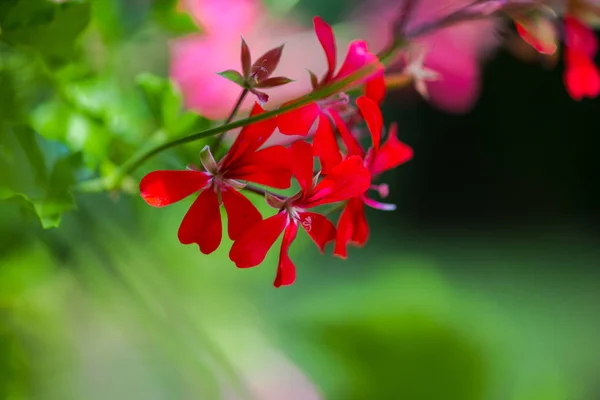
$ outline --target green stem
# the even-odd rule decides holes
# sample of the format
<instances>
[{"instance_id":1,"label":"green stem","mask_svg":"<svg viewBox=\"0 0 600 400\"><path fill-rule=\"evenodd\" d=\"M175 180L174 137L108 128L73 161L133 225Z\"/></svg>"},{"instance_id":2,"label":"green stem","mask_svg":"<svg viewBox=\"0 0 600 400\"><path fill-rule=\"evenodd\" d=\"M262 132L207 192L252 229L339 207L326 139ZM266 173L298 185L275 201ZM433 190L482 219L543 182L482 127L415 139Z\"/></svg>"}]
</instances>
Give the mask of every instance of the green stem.
<instances>
[{"instance_id":1,"label":"green stem","mask_svg":"<svg viewBox=\"0 0 600 400\"><path fill-rule=\"evenodd\" d=\"M234 107L226 120L223 124L228 124L234 119L238 112L244 100L249 92L249 88L244 88L239 97ZM219 151L219 148L222 142L224 137L224 133L216 137L215 143L211 147L215 153Z\"/></svg>"},{"instance_id":2,"label":"green stem","mask_svg":"<svg viewBox=\"0 0 600 400\"><path fill-rule=\"evenodd\" d=\"M372 64L364 67L342 79L318 90L310 93L300 98L292 103L281 107L275 110L265 112L248 118L242 119L197 133L174 140L165 143L138 155L135 155L125 162L113 175L106 177L83 182L77 186L78 190L84 192L96 192L106 190L112 190L118 187L122 179L148 160L165 150L232 130L275 117L279 115L299 108L308 104L328 97L344 89L374 72L376 66Z\"/></svg>"}]
</instances>

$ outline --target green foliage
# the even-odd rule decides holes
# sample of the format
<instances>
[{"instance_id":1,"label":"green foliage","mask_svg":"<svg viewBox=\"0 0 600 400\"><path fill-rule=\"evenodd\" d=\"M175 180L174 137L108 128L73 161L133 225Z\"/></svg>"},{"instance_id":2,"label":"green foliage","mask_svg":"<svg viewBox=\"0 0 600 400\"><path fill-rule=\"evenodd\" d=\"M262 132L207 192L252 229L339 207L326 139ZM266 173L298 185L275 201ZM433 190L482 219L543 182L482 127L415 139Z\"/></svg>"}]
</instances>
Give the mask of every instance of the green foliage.
<instances>
[{"instance_id":1,"label":"green foliage","mask_svg":"<svg viewBox=\"0 0 600 400\"><path fill-rule=\"evenodd\" d=\"M54 2L47 0L4 0L0 6L0 24L1 32L0 41L13 46L22 46L30 48L38 52L52 64L66 61L72 56L76 49L76 43L74 39L86 28L90 20L90 7L87 2L81 1Z\"/></svg>"},{"instance_id":2,"label":"green foliage","mask_svg":"<svg viewBox=\"0 0 600 400\"><path fill-rule=\"evenodd\" d=\"M9 127L5 125L0 128L0 171L2 171L2 181L0 181L0 199L8 199L16 197L21 197L33 208L45 228L58 226L62 213L75 208L75 203L70 190L75 181L75 171L79 164L80 158L79 154L69 154L62 146L44 140L26 126L15 126Z\"/></svg>"},{"instance_id":3,"label":"green foliage","mask_svg":"<svg viewBox=\"0 0 600 400\"><path fill-rule=\"evenodd\" d=\"M0 198L25 205L36 213L45 228L58 226L63 212L75 208L73 189L81 186L76 178L107 177L140 149L172 138L189 134L207 126L207 121L196 114L184 110L181 95L173 83L162 76L144 73L135 78L140 68L152 70L151 66L131 66L131 51L124 51L129 47L137 49L153 35L166 50L165 34L191 32L196 30L191 18L177 11L174 0L144 0L133 3L114 0L99 1L71 0L59 2L48 0L8 0L0 2L0 167ZM186 149L180 149L177 156L185 155Z\"/></svg>"},{"instance_id":4,"label":"green foliage","mask_svg":"<svg viewBox=\"0 0 600 400\"><path fill-rule=\"evenodd\" d=\"M206 120L193 112L183 111L183 102L181 94L172 81L149 73L144 73L137 77L136 82L141 89L152 116L154 117L156 126L164 130L168 136L179 136L197 129L206 125Z\"/></svg>"}]
</instances>

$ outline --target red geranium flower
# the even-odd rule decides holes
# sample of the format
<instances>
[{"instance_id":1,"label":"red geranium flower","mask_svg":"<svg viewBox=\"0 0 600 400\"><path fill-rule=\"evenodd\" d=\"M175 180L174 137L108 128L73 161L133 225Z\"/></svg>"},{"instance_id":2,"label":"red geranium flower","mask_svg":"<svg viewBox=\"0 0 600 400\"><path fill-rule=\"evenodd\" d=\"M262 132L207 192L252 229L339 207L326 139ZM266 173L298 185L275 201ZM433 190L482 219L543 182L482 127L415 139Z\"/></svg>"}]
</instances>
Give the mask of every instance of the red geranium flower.
<instances>
[{"instance_id":1,"label":"red geranium flower","mask_svg":"<svg viewBox=\"0 0 600 400\"><path fill-rule=\"evenodd\" d=\"M410 160L414 154L412 148L397 139L397 127L394 123L390 129L386 142L380 146L383 126L382 114L377 104L365 96L358 98L356 102L370 132L372 140L372 146L366 154L361 146L343 124L338 124L342 139L346 145L349 154L358 155L364 159L364 165L370 172L373 178L386 171L394 168ZM358 246L362 246L367 242L369 234L369 227L365 215L364 204L380 210L394 210L396 205L383 203L368 198L366 190L359 195L350 199L345 205L338 222L334 254L342 258L347 258L347 244L351 243ZM385 183L379 185L371 185L370 189L377 190L382 198L388 197L388 187Z\"/></svg>"},{"instance_id":2,"label":"red geranium flower","mask_svg":"<svg viewBox=\"0 0 600 400\"><path fill-rule=\"evenodd\" d=\"M594 98L600 94L600 73L593 60L598 50L598 40L593 30L592 30L575 17L571 16L564 17L565 35L565 48L564 52L565 68L564 80L567 91L572 98L579 101L584 97Z\"/></svg>"},{"instance_id":3,"label":"red geranium flower","mask_svg":"<svg viewBox=\"0 0 600 400\"><path fill-rule=\"evenodd\" d=\"M252 182L276 188L289 188L291 179L291 170L288 149L279 145L258 150L275 130L276 122L271 119L244 127L225 157L216 163L207 145L200 154L205 171L193 170L168 170L151 172L143 178L140 184L141 195L148 204L155 207L162 207L176 202L196 192L201 192L186 214L179 228L178 237L182 244L197 243L203 254L210 254L218 248L222 238L222 226L219 206L223 205L228 215L228 235L233 240L237 239L247 228L262 220L261 214L248 199L238 192L245 186L245 182ZM257 103L251 112L252 116L265 112Z\"/></svg>"},{"instance_id":4,"label":"red geranium flower","mask_svg":"<svg viewBox=\"0 0 600 400\"><path fill-rule=\"evenodd\" d=\"M302 226L323 253L326 244L335 240L335 227L325 216L306 210L314 207L346 200L362 193L368 189L371 180L369 171L364 167L361 157L351 155L333 168L330 173L317 183L313 176L313 150L311 145L303 141L297 141L292 144L290 149L293 173L300 185L301 191L295 195L286 199L271 197L266 198L271 206L280 209L278 213L254 225L244 232L233 244L229 256L238 268L247 268L259 265L264 259L268 251L280 235L284 232L274 286L291 285L295 279L295 267L288 254L290 246L297 234L298 225Z\"/></svg>"},{"instance_id":5,"label":"red geranium flower","mask_svg":"<svg viewBox=\"0 0 600 400\"><path fill-rule=\"evenodd\" d=\"M323 171L327 173L341 161L341 156L337 143L334 131L328 117L333 112L343 110L347 107L348 97L343 93L320 101L316 101L294 110L284 113L278 117L278 126L281 133L293 135L307 135L317 118L319 119L313 142L314 152L320 159ZM311 78L313 89L318 89L340 80L370 64L377 66L377 70L366 79L366 94L378 102L382 101L385 94L385 84L383 74L383 68L376 55L369 52L365 41L357 40L350 44L345 60L336 74L335 70L337 65L335 37L332 28L319 17L315 17L313 21L316 35L326 55L328 68L321 80L311 73Z\"/></svg>"}]
</instances>

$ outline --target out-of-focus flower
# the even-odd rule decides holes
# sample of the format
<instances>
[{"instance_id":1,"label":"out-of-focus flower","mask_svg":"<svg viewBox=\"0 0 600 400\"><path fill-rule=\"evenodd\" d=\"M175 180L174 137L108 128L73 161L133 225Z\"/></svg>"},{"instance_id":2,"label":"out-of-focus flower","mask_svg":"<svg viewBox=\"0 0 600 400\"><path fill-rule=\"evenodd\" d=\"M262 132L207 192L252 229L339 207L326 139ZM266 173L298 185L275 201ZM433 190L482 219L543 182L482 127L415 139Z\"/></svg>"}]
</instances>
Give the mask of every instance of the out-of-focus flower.
<instances>
[{"instance_id":1,"label":"out-of-focus flower","mask_svg":"<svg viewBox=\"0 0 600 400\"><path fill-rule=\"evenodd\" d=\"M564 82L570 96L574 99L578 101L585 97L594 98L600 94L600 72L593 60L598 50L598 40L594 32L575 17L569 15L564 18L565 34L565 48L564 53L565 67Z\"/></svg>"},{"instance_id":2,"label":"out-of-focus flower","mask_svg":"<svg viewBox=\"0 0 600 400\"><path fill-rule=\"evenodd\" d=\"M598 48L598 40L595 33L584 21L591 15L600 15L600 9L588 2L579 0L570 0L559 6L559 12L564 13L563 19L564 35L564 48L563 52L565 66L564 81L567 91L572 98L578 101L585 97L594 98L600 94L600 72L594 61ZM515 13L509 14L514 19L520 36L541 54L551 54L557 49L558 37L556 32L557 14L546 5L538 4L526 13Z\"/></svg>"},{"instance_id":3,"label":"out-of-focus flower","mask_svg":"<svg viewBox=\"0 0 600 400\"><path fill-rule=\"evenodd\" d=\"M440 76L439 80L425 83L430 97L430 102L435 106L449 112L467 112L474 104L480 92L480 62L500 43L497 33L498 21L489 19L470 20L434 31L416 39L413 44L429 50L423 61L424 66L437 72ZM395 20L408 1L377 0L365 2L365 6L359 9L354 19L364 32L364 37L371 43L374 50L378 50L391 43ZM465 0L417 0L407 18L404 29L408 33L424 24L433 23L474 2ZM401 59L389 66L388 71L405 67Z\"/></svg>"},{"instance_id":4,"label":"out-of-focus flower","mask_svg":"<svg viewBox=\"0 0 600 400\"><path fill-rule=\"evenodd\" d=\"M558 47L559 37L556 24L557 15L551 8L544 6L538 6L535 8L521 12L512 12L508 14L514 20L517 31L521 38L541 54L546 54L550 55L555 53Z\"/></svg>"},{"instance_id":5,"label":"out-of-focus flower","mask_svg":"<svg viewBox=\"0 0 600 400\"><path fill-rule=\"evenodd\" d=\"M426 82L433 82L440 79L440 75L435 71L424 66L424 60L426 53L425 49L421 49L417 52L408 52L408 56L406 58L406 66L403 72L413 80L415 88L420 95L429 100L429 95Z\"/></svg>"},{"instance_id":6,"label":"out-of-focus flower","mask_svg":"<svg viewBox=\"0 0 600 400\"><path fill-rule=\"evenodd\" d=\"M335 227L325 216L305 210L322 205L343 201L359 195L368 189L372 178L359 156L350 156L337 165L332 171L317 183L317 179L313 179L313 170L314 166L312 146L305 141L295 141L290 148L293 172L301 188L300 192L290 198L266 197L269 204L279 210L276 214L254 225L244 232L233 244L229 256L238 268L247 268L259 265L264 259L268 251L283 231L283 237L274 286L290 285L295 281L296 273L295 267L288 254L289 249L296 236L300 224L323 253L327 243L335 240Z\"/></svg>"},{"instance_id":7,"label":"out-of-focus flower","mask_svg":"<svg viewBox=\"0 0 600 400\"><path fill-rule=\"evenodd\" d=\"M410 160L413 156L413 149L397 139L397 128L395 124L391 126L386 142L381 145L383 122L381 112L376 104L367 97L359 97L357 101L357 105L366 123L372 139L372 146L366 153L350 132L342 128L340 132L349 154L359 156L364 159L364 164L374 179L383 172L390 170ZM381 210L395 210L395 205L382 203L368 197L366 191L357 196L352 198L346 203L338 222L334 254L342 258L347 258L347 244L353 244L360 247L367 243L369 233L369 228L364 209L365 204L373 208ZM387 184L371 185L370 189L378 191L381 198L388 197L389 191Z\"/></svg>"},{"instance_id":8,"label":"out-of-focus flower","mask_svg":"<svg viewBox=\"0 0 600 400\"><path fill-rule=\"evenodd\" d=\"M314 101L304 106L278 116L278 126L281 133L296 135L307 135L318 118L318 122L314 138L314 151L321 161L323 172L327 173L342 160L333 128L329 120L330 115L344 110L347 106L348 98L343 93L318 101ZM357 40L350 43L344 62L337 72L337 49L333 29L319 17L315 17L313 21L316 35L324 51L327 61L328 67L326 72L320 81L311 71L311 77L313 89L323 88L332 83L343 79L365 67L372 65L374 70L370 75L355 84L366 81L367 94L373 96L377 101L381 101L385 92L385 84L383 80L383 67L376 56L369 52L366 42L361 40Z\"/></svg>"},{"instance_id":9,"label":"out-of-focus flower","mask_svg":"<svg viewBox=\"0 0 600 400\"><path fill-rule=\"evenodd\" d=\"M216 250L221 243L222 233L220 206L223 205L228 215L228 235L233 241L251 226L262 220L260 213L248 199L238 192L245 186L245 182L253 182L276 188L289 188L291 178L291 168L287 149L280 145L258 150L275 129L275 120L269 120L246 126L242 131L224 158L217 163L207 147L201 152L201 160L205 171L194 170L167 170L151 172L144 177L140 184L141 197L151 206L163 207L179 201L197 192L201 192L186 214L179 228L178 237L182 244L197 243L203 254L209 254ZM252 113L254 115L264 112L260 106L256 105Z\"/></svg>"},{"instance_id":10,"label":"out-of-focus flower","mask_svg":"<svg viewBox=\"0 0 600 400\"><path fill-rule=\"evenodd\" d=\"M305 69L318 70L325 67L325 62L318 55L320 51L318 42L310 31L293 20L277 20L270 17L260 0L182 0L182 7L194 17L203 32L176 39L170 43L170 75L182 90L186 106L210 119L226 119L241 92L238 85L221 77L217 73L234 68L240 64L239 43L242 36L256 54L261 54L284 43L286 48L286 54L280 61L278 67L279 73L294 80L295 83L274 88L269 91L270 103L279 104L297 97L310 90L310 82ZM241 104L240 112L247 112L252 108L253 102L250 98Z\"/></svg>"},{"instance_id":11,"label":"out-of-focus flower","mask_svg":"<svg viewBox=\"0 0 600 400\"><path fill-rule=\"evenodd\" d=\"M242 369L249 393L252 398L258 400L319 400L323 398L316 386L309 379L303 371L281 352L259 343L257 350L252 350L252 362ZM225 392L224 400L244 400L241 396Z\"/></svg>"}]
</instances>

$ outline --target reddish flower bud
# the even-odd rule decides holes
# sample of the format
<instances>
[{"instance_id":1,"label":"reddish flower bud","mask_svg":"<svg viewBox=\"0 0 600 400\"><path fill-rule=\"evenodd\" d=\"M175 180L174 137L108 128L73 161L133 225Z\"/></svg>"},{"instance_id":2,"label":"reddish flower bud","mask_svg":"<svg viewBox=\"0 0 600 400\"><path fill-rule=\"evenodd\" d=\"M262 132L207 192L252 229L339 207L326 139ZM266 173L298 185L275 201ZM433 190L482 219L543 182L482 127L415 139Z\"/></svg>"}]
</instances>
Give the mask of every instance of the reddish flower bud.
<instances>
[{"instance_id":1,"label":"reddish flower bud","mask_svg":"<svg viewBox=\"0 0 600 400\"><path fill-rule=\"evenodd\" d=\"M270 77L275 70L280 61L284 45L275 48L268 51L260 57L252 64L251 73L255 77L256 82L260 82Z\"/></svg>"},{"instance_id":2,"label":"reddish flower bud","mask_svg":"<svg viewBox=\"0 0 600 400\"><path fill-rule=\"evenodd\" d=\"M247 44L243 38L242 37L241 52L241 58L242 72L245 79L249 78L251 71L251 55L250 50Z\"/></svg>"},{"instance_id":3,"label":"reddish flower bud","mask_svg":"<svg viewBox=\"0 0 600 400\"><path fill-rule=\"evenodd\" d=\"M278 77L273 77L265 79L261 81L257 84L254 86L257 88L270 88L285 85L285 84L293 82L294 81L286 77L280 77L282 76Z\"/></svg>"}]
</instances>

